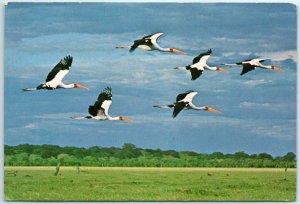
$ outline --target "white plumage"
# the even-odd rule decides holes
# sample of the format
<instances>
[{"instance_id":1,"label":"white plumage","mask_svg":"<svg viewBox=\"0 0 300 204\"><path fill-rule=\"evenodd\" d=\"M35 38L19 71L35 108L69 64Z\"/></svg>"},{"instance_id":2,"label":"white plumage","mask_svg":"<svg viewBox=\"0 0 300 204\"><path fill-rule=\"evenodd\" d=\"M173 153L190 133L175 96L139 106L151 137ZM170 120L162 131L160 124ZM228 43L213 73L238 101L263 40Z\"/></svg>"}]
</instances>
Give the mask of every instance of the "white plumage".
<instances>
[{"instance_id":1,"label":"white plumage","mask_svg":"<svg viewBox=\"0 0 300 204\"><path fill-rule=\"evenodd\" d=\"M111 117L109 114L109 109L112 103L112 89L109 87L107 87L100 93L94 105L90 105L88 111L90 114L90 116L81 117L83 116L75 117L71 117L74 119L86 119L105 120L120 120L128 122L129 122L133 121L129 118L128 118L121 116Z\"/></svg>"},{"instance_id":2,"label":"white plumage","mask_svg":"<svg viewBox=\"0 0 300 204\"><path fill-rule=\"evenodd\" d=\"M133 45L129 46L116 46L116 48L130 48L129 51L132 52L137 48L138 48L142 49L146 51L150 51L157 50L163 52L169 52L181 54L186 54L186 53L182 51L175 48L162 48L157 42L158 38L164 33L158 32L160 33L155 33L151 35L145 36L140 39L134 41Z\"/></svg>"},{"instance_id":3,"label":"white plumage","mask_svg":"<svg viewBox=\"0 0 300 204\"><path fill-rule=\"evenodd\" d=\"M200 110L204 110L212 112L220 113L220 111L215 109L208 106L204 106L200 107L195 106L192 102L193 99L198 93L192 90L191 90L184 93L177 95L175 103L168 105L156 105L153 107L162 108L174 108L172 116L174 118L179 114L181 110L186 109Z\"/></svg>"},{"instance_id":4,"label":"white plumage","mask_svg":"<svg viewBox=\"0 0 300 204\"><path fill-rule=\"evenodd\" d=\"M206 69L210 70L214 70L224 72L228 72L228 71L220 67L216 66L217 67L212 67L208 65L207 66L207 61L209 58L212 52L212 50L210 49L206 52L202 53L193 59L193 61L191 65L185 66L176 67L175 69L178 70L187 70L191 72L191 80L195 80L202 75L203 71Z\"/></svg>"},{"instance_id":5,"label":"white plumage","mask_svg":"<svg viewBox=\"0 0 300 204\"><path fill-rule=\"evenodd\" d=\"M22 90L24 91L43 90L52 90L58 88L63 88L67 89L72 88L82 88L88 90L90 90L88 88L82 85L77 83L65 84L62 81L64 78L69 72L69 70L72 64L73 58L70 56L66 56L64 59L60 60L60 61L49 73L46 78L45 83L41 84L35 88L26 88Z\"/></svg>"},{"instance_id":6,"label":"white plumage","mask_svg":"<svg viewBox=\"0 0 300 204\"><path fill-rule=\"evenodd\" d=\"M285 70L282 70L282 69L272 65L264 65L260 62L264 62L266 60L258 58L253 58L255 59L250 59L240 62L232 64L224 64L222 65L229 66L242 66L243 68L242 73L241 71L240 75L243 75L250 71L254 70L256 68L260 68L272 70L275 70L283 72Z\"/></svg>"}]
</instances>

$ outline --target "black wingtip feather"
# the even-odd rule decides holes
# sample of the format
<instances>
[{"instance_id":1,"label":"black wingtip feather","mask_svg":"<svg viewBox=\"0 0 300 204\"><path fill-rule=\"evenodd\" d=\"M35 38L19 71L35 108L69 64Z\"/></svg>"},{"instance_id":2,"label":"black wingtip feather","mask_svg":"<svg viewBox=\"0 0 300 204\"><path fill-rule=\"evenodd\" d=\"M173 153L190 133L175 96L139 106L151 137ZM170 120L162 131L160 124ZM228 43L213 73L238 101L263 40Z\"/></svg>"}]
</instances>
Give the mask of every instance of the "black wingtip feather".
<instances>
[{"instance_id":1,"label":"black wingtip feather","mask_svg":"<svg viewBox=\"0 0 300 204\"><path fill-rule=\"evenodd\" d=\"M112 91L111 87L108 87L108 86L101 92L103 92L111 96L112 95Z\"/></svg>"},{"instance_id":2,"label":"black wingtip feather","mask_svg":"<svg viewBox=\"0 0 300 204\"><path fill-rule=\"evenodd\" d=\"M73 57L69 55L65 57L64 60L66 61L66 65L70 67L72 65Z\"/></svg>"}]
</instances>

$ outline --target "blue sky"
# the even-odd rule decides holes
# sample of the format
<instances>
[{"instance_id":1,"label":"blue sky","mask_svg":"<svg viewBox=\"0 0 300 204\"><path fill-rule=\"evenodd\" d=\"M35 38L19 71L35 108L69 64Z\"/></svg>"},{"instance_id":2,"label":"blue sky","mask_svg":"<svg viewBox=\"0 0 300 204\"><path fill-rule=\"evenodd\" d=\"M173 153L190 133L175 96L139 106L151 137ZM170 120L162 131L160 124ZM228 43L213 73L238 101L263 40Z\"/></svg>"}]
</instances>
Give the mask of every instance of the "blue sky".
<instances>
[{"instance_id":1,"label":"blue sky","mask_svg":"<svg viewBox=\"0 0 300 204\"><path fill-rule=\"evenodd\" d=\"M296 7L291 4L255 4L153 3L80 3L9 3L5 12L5 130L4 144L15 145L24 143L37 144L55 144L63 146L121 146L125 143L133 143L139 147L182 150L211 153L217 151L228 153L243 151L251 154L265 152L275 155L282 155L289 151L296 151L296 73L297 61L296 38ZM197 81L190 81L190 73L176 71L172 68L190 64L195 56L211 48L213 52L208 64L215 66L224 63L232 63L253 57L269 58L264 64L273 64L287 71L280 72L258 69L240 77L241 67L226 68L231 72L226 74L206 71ZM70 73L64 80L67 83L77 82L90 87L91 91L79 90L66 90L22 92L22 88L32 87L43 83L48 73L56 63L66 55L70 55L74 58ZM120 115L132 118L134 123L125 123L118 121L73 121L70 116L87 115L87 107L94 102L98 95L106 86L111 86L113 91L113 103L110 110L112 116ZM173 102L178 94L191 89L199 92L193 102L199 106L208 105L222 111L222 115L203 111L183 111L173 120L171 109L154 109L153 105ZM187 52L187 56L168 53L137 51L131 53L122 49L115 49L115 45L130 45L135 39L156 32L164 32L158 43L163 47L174 47Z\"/></svg>"}]
</instances>

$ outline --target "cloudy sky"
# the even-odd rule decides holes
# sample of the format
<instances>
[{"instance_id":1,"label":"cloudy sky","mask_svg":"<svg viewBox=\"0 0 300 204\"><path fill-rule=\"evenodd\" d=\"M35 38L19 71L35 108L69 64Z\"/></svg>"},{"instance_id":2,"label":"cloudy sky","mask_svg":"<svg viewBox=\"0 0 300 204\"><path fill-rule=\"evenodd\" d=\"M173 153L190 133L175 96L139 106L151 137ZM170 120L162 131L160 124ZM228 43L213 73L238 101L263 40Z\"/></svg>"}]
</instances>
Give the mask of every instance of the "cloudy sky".
<instances>
[{"instance_id":1,"label":"cloudy sky","mask_svg":"<svg viewBox=\"0 0 300 204\"><path fill-rule=\"evenodd\" d=\"M100 146L104 147L115 146L119 147L126 143L132 143L139 147L182 150L211 153L217 151L228 153L243 151L250 154L265 152L275 155L281 155L296 150L296 66L297 61L296 38L296 7L291 4L255 4L153 3L88 3L9 3L5 12L5 133L4 144L15 145L24 143L35 144L54 144L62 146ZM206 71L197 81L191 81L189 72L175 71L173 67L189 65L193 58L210 48L213 52L208 64L215 66L225 63L234 63L253 57L267 58L264 64L270 64L280 67L287 72L281 72L258 69L240 77L241 67L228 67L229 73L212 72ZM77 82L91 88L91 91L79 90L65 90L22 92L22 88L34 87L44 82L49 71L67 54L74 57L70 73L65 79L65 83ZM113 103L110 110L112 116L120 115L132 118L135 122L129 123L114 121L71 120L71 116L88 115L88 106L94 103L98 95L107 85L113 88ZM173 103L177 94L192 89L200 93L193 99L197 106L208 105L222 111L222 115L203 111L183 111L173 120L171 109L154 109L152 105ZM115 45L131 45L133 40L157 32L165 33L158 41L162 47L173 47L188 52L187 56L168 53L137 51L131 53L123 49L115 49Z\"/></svg>"}]
</instances>

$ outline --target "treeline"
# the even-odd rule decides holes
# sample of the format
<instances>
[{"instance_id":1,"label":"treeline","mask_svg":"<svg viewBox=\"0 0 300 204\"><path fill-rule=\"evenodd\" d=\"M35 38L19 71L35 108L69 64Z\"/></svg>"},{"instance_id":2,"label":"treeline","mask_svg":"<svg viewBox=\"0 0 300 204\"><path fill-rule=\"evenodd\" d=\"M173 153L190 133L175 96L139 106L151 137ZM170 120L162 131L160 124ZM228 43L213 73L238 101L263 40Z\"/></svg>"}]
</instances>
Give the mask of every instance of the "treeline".
<instances>
[{"instance_id":1,"label":"treeline","mask_svg":"<svg viewBox=\"0 0 300 204\"><path fill-rule=\"evenodd\" d=\"M296 156L293 152L289 152L285 155L273 158L271 155L266 153L254 154L249 155L243 151L232 154L224 154L221 152L215 152L210 154L191 152L193 151L181 151L153 149L147 149L139 148L132 144L124 144L121 148L113 147L102 147L96 146L88 148L72 147L62 147L55 145L40 145L20 144L22 145L13 146L5 145L4 150L4 166L55 166L58 164L65 166L97 166L110 167L114 166L125 167L206 167L246 167L269 168L282 168L287 167L292 168L296 168Z\"/></svg>"}]
</instances>

